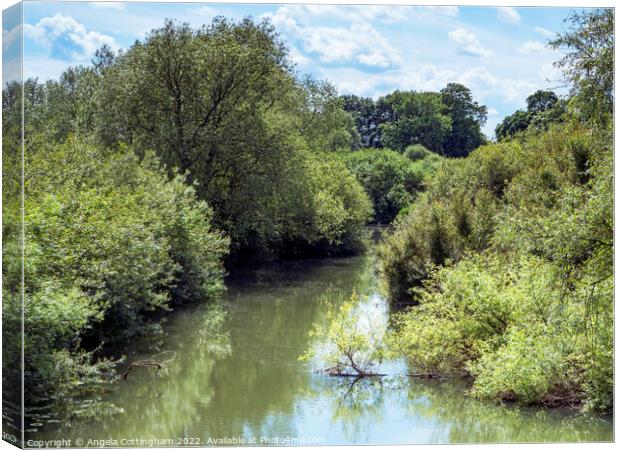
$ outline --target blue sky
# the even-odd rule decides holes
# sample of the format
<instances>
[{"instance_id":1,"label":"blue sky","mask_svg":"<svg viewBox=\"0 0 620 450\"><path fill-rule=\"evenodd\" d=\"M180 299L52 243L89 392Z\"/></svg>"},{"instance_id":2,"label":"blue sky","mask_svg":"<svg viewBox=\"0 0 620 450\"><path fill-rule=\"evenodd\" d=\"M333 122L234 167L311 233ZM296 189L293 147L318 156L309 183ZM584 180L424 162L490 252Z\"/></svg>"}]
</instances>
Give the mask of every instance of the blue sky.
<instances>
[{"instance_id":1,"label":"blue sky","mask_svg":"<svg viewBox=\"0 0 620 450\"><path fill-rule=\"evenodd\" d=\"M551 64L562 56L545 46L549 38L565 27L563 21L571 12L570 8L548 7L526 8L389 6L240 4L183 3L25 2L24 7L24 77L35 76L42 80L56 78L68 65L89 64L94 51L105 43L116 49L128 48L136 39L142 39L151 29L161 26L167 17L198 26L210 22L214 16L221 15L237 19L248 16L258 19L268 16L289 47L291 59L297 64L297 70L333 82L341 93L352 93L376 98L394 90L439 90L450 82L461 82L471 89L475 99L489 107L489 116L485 132L491 137L495 125L506 115L525 106L526 96L540 88L554 88L562 93L561 74ZM3 26L3 42L10 42L11 30Z\"/></svg>"}]
</instances>

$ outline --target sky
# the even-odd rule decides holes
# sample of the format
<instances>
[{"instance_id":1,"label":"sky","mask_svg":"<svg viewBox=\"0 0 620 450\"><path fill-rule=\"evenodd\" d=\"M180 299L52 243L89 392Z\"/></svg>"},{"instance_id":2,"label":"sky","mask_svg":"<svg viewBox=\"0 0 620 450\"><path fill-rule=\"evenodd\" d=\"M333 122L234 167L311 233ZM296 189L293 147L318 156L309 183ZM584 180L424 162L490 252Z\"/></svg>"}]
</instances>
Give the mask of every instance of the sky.
<instances>
[{"instance_id":1,"label":"sky","mask_svg":"<svg viewBox=\"0 0 620 450\"><path fill-rule=\"evenodd\" d=\"M339 5L177 3L65 2L32 2L24 2L23 54L25 78L38 76L39 80L57 79L64 69L72 65L89 64L96 49L105 43L116 50L129 48L135 41L144 39L150 30L161 27L166 17L197 26L210 23L213 17L220 15L235 19L250 16L255 19L269 18L287 45L290 56L300 74L312 74L315 78L331 80L340 93L377 98L395 90L438 91L450 82L460 82L471 89L474 99L488 108L488 119L484 131L491 138L495 127L505 116L525 107L525 97L539 89L551 89L564 93L561 72L552 65L563 55L547 47L547 41L566 27L564 20L573 10L560 7L507 7ZM3 23L3 50L6 56L18 53L18 24L5 12ZM11 65L4 63L3 80L16 78Z\"/></svg>"}]
</instances>

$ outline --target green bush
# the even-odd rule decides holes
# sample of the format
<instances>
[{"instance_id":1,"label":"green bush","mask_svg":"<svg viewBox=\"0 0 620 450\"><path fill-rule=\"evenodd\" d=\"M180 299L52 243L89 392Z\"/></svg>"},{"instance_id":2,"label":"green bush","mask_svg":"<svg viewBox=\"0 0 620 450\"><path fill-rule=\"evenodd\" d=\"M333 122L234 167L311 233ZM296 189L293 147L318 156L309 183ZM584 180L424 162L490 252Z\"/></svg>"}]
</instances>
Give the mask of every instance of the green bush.
<instances>
[{"instance_id":1,"label":"green bush","mask_svg":"<svg viewBox=\"0 0 620 450\"><path fill-rule=\"evenodd\" d=\"M417 161L422 160L432 155L437 155L429 150L421 144L417 144L409 146L405 149L404 155L408 158L413 162Z\"/></svg>"},{"instance_id":2,"label":"green bush","mask_svg":"<svg viewBox=\"0 0 620 450\"><path fill-rule=\"evenodd\" d=\"M26 188L28 195L25 206L26 241L25 254L26 378L29 386L28 395L39 396L50 390L58 391L54 380L69 379L61 367L75 366L76 384L85 383L97 371L112 367L110 362L97 363L93 358L98 347L133 336L149 324L153 315L169 309L176 303L213 300L222 290L222 258L227 253L228 240L210 226L211 211L206 204L195 199L194 189L179 174L169 181L154 158L147 154L142 162L128 148L109 155L97 147L72 138L62 145L37 145L35 137L26 164Z\"/></svg>"},{"instance_id":3,"label":"green bush","mask_svg":"<svg viewBox=\"0 0 620 450\"><path fill-rule=\"evenodd\" d=\"M414 169L413 164L400 153L389 150L366 149L344 153L343 157L346 164L360 182L370 197L374 208L374 221L381 223L389 223L395 218L399 211L413 201L417 192L422 189L422 175Z\"/></svg>"},{"instance_id":4,"label":"green bush","mask_svg":"<svg viewBox=\"0 0 620 450\"><path fill-rule=\"evenodd\" d=\"M299 237L305 240L310 248L306 251L317 251L330 254L347 253L358 251L363 247L366 236L366 225L372 216L372 206L368 196L353 174L349 172L343 162L336 156L329 154L309 154L307 176L307 191L310 196L309 202L310 206L306 213L309 219L307 223Z\"/></svg>"},{"instance_id":5,"label":"green bush","mask_svg":"<svg viewBox=\"0 0 620 450\"><path fill-rule=\"evenodd\" d=\"M477 149L464 159L443 161L427 185L427 195L419 197L401 213L393 229L387 233L379 250L381 271L391 293L399 300L426 277L428 265L442 265L446 260L458 261L466 250L483 251L501 240L499 236L508 232L507 226L513 226L516 217L532 217L543 214L556 204L559 190L579 180L583 164L573 158L572 153L581 130L556 127L539 134L532 132L522 142L510 141L486 145ZM520 239L521 230L511 230L505 241L515 242ZM411 273L399 274L406 266ZM401 258L411 258L407 262Z\"/></svg>"},{"instance_id":6,"label":"green bush","mask_svg":"<svg viewBox=\"0 0 620 450\"><path fill-rule=\"evenodd\" d=\"M400 316L391 343L409 362L413 371L433 374L461 370L473 377L473 396L558 406L581 406L607 411L612 409L613 297L613 166L609 130L590 132L580 127L564 126L541 133L528 132L520 142L512 141L480 148L464 160L441 169L429 189L398 222L379 250L381 273L394 300L409 296L420 303Z\"/></svg>"}]
</instances>

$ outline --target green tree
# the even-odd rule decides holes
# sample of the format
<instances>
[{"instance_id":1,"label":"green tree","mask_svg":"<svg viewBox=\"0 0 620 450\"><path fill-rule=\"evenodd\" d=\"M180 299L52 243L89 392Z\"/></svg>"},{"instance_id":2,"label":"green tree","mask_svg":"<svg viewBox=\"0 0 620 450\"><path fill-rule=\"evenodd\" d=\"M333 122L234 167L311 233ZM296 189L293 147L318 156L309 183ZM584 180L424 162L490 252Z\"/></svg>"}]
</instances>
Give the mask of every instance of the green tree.
<instances>
[{"instance_id":1,"label":"green tree","mask_svg":"<svg viewBox=\"0 0 620 450\"><path fill-rule=\"evenodd\" d=\"M443 144L443 153L447 156L465 156L485 142L485 138L481 130L486 122L487 110L486 106L480 105L474 101L470 90L466 87L457 83L450 83L440 92L442 103L447 107L447 113L451 119L452 127Z\"/></svg>"},{"instance_id":2,"label":"green tree","mask_svg":"<svg viewBox=\"0 0 620 450\"><path fill-rule=\"evenodd\" d=\"M371 98L359 97L355 95L342 95L344 109L352 115L354 119L356 128L359 135L359 141L354 144L353 148L365 147L363 148L371 147L376 148L381 146L381 130L379 125L383 123L378 106Z\"/></svg>"},{"instance_id":3,"label":"green tree","mask_svg":"<svg viewBox=\"0 0 620 450\"><path fill-rule=\"evenodd\" d=\"M496 137L498 141L504 138L513 136L517 133L527 130L532 119L532 115L527 111L519 110L514 113L506 117L496 126L495 131Z\"/></svg>"},{"instance_id":4,"label":"green tree","mask_svg":"<svg viewBox=\"0 0 620 450\"><path fill-rule=\"evenodd\" d=\"M552 91L539 90L532 94L526 99L527 107L528 112L535 114L543 112L553 107L559 100L556 94Z\"/></svg>"},{"instance_id":5,"label":"green tree","mask_svg":"<svg viewBox=\"0 0 620 450\"><path fill-rule=\"evenodd\" d=\"M413 201L418 191L422 189L423 175L416 170L416 166L405 156L395 151L384 149L367 149L351 152L347 152L343 155L345 163L351 172L356 176L368 194L373 204L375 221L381 223L389 223L395 218L399 211Z\"/></svg>"},{"instance_id":6,"label":"green tree","mask_svg":"<svg viewBox=\"0 0 620 450\"><path fill-rule=\"evenodd\" d=\"M324 152L352 144L354 137L353 120L345 111L332 85L307 78L299 82L291 71L285 46L278 38L272 25L266 21L256 23L249 19L233 22L220 17L199 29L170 21L162 28L154 30L142 41L137 42L104 70L100 105L102 118L99 136L105 144L115 146L122 142L128 143L141 155L153 148L170 173L176 168L194 185L199 196L213 207L215 223L231 237L233 253L237 256L268 257L281 250L285 242L305 248L309 242L320 242L315 236L300 234L303 224L313 220L314 191L308 188L310 172L307 152ZM360 214L349 211L352 217ZM337 204L342 199L332 198ZM341 240L333 238L334 245Z\"/></svg>"},{"instance_id":7,"label":"green tree","mask_svg":"<svg viewBox=\"0 0 620 450\"><path fill-rule=\"evenodd\" d=\"M552 48L564 50L565 56L555 64L564 70L564 74L571 87L571 92L578 116L581 120L605 123L610 120L612 114L614 101L614 10L609 8L571 14L567 21L570 26L569 30L550 42Z\"/></svg>"},{"instance_id":8,"label":"green tree","mask_svg":"<svg viewBox=\"0 0 620 450\"><path fill-rule=\"evenodd\" d=\"M446 109L440 94L431 92L403 92L397 91L385 97L384 101L391 106L394 112L394 119L381 124L382 138L382 145L403 152L408 145L421 144L427 148L441 154L443 150L443 143L451 131L452 127L451 119L446 113Z\"/></svg>"}]
</instances>

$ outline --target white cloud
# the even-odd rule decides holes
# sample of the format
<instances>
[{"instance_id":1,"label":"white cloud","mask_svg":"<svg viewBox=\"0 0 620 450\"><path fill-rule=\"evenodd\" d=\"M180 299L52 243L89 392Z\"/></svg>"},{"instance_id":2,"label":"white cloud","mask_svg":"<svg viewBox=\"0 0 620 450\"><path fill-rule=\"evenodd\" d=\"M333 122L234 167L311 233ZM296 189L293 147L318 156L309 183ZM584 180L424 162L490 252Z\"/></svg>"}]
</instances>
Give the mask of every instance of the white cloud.
<instances>
[{"instance_id":1,"label":"white cloud","mask_svg":"<svg viewBox=\"0 0 620 450\"><path fill-rule=\"evenodd\" d=\"M455 17L459 14L459 8L456 6L419 6L397 5L336 5L316 4L312 5L296 4L283 5L278 9L278 13L284 14L300 21L304 21L310 17L326 17L354 22L358 22L377 21L385 23L392 23L401 22L410 19L412 15L417 11L421 11L442 16Z\"/></svg>"},{"instance_id":2,"label":"white cloud","mask_svg":"<svg viewBox=\"0 0 620 450\"><path fill-rule=\"evenodd\" d=\"M477 35L462 28L458 28L448 33L449 39L456 43L459 50L462 53L474 56L489 56L493 54L492 50L483 47L478 39Z\"/></svg>"},{"instance_id":3,"label":"white cloud","mask_svg":"<svg viewBox=\"0 0 620 450\"><path fill-rule=\"evenodd\" d=\"M489 117L493 116L497 116L499 113L499 111L494 108L488 108L488 110L487 112Z\"/></svg>"},{"instance_id":4,"label":"white cloud","mask_svg":"<svg viewBox=\"0 0 620 450\"><path fill-rule=\"evenodd\" d=\"M56 50L62 52L62 59L71 59L77 62L83 62L89 60L98 48L105 44L109 45L115 51L118 47L114 38L96 31L87 30L85 26L69 16L65 16L61 14L57 14L52 17L46 17L42 19L35 25L24 24L24 35L34 40L49 51L54 51L55 43L60 40L63 40Z\"/></svg>"},{"instance_id":5,"label":"white cloud","mask_svg":"<svg viewBox=\"0 0 620 450\"><path fill-rule=\"evenodd\" d=\"M295 47L291 47L289 50L289 56L292 61L299 66L305 66L309 65L312 61L312 60L304 55Z\"/></svg>"},{"instance_id":6,"label":"white cloud","mask_svg":"<svg viewBox=\"0 0 620 450\"><path fill-rule=\"evenodd\" d=\"M501 97L506 101L513 101L521 99L533 92L538 87L539 83L527 78L515 78L499 77L494 75L486 67L475 67L458 76L459 81L473 90L478 91L480 96L483 97L490 95L496 95Z\"/></svg>"},{"instance_id":7,"label":"white cloud","mask_svg":"<svg viewBox=\"0 0 620 450\"><path fill-rule=\"evenodd\" d=\"M539 53L543 52L547 50L546 46L543 42L537 41L527 41L523 46L518 49L519 52L524 54Z\"/></svg>"},{"instance_id":8,"label":"white cloud","mask_svg":"<svg viewBox=\"0 0 620 450\"><path fill-rule=\"evenodd\" d=\"M279 30L288 33L301 42L304 52L317 55L321 63L356 63L371 67L386 68L398 65L400 58L399 52L389 43L387 39L368 23L355 21L348 27L305 26L299 23L295 18L288 14L290 10L289 5L278 9L275 14L265 14ZM318 5L300 5L311 11L324 11L324 8L332 8L330 4L318 9ZM290 55L294 58L301 55Z\"/></svg>"},{"instance_id":9,"label":"white cloud","mask_svg":"<svg viewBox=\"0 0 620 450\"><path fill-rule=\"evenodd\" d=\"M121 2L107 1L99 1L95 2L90 2L89 4L95 8L119 10L120 11L125 10L125 4Z\"/></svg>"},{"instance_id":10,"label":"white cloud","mask_svg":"<svg viewBox=\"0 0 620 450\"><path fill-rule=\"evenodd\" d=\"M541 78L546 81L558 84L561 84L563 80L563 74L562 69L558 67L552 62L548 62L543 64L539 72Z\"/></svg>"},{"instance_id":11,"label":"white cloud","mask_svg":"<svg viewBox=\"0 0 620 450\"><path fill-rule=\"evenodd\" d=\"M554 32L551 31L545 28L539 26L535 26L534 29L534 31L546 37L552 37L555 35Z\"/></svg>"},{"instance_id":12,"label":"white cloud","mask_svg":"<svg viewBox=\"0 0 620 450\"><path fill-rule=\"evenodd\" d=\"M349 28L309 27L303 28L302 35L304 42L304 48L307 52L319 54L321 62L330 63L357 62L364 65L385 68L395 65L398 59L398 53L381 34L368 24L355 23Z\"/></svg>"},{"instance_id":13,"label":"white cloud","mask_svg":"<svg viewBox=\"0 0 620 450\"><path fill-rule=\"evenodd\" d=\"M201 16L213 16L217 15L217 13L215 9L211 7L207 6L201 6L201 7L194 10L193 12L198 15Z\"/></svg>"},{"instance_id":14,"label":"white cloud","mask_svg":"<svg viewBox=\"0 0 620 450\"><path fill-rule=\"evenodd\" d=\"M505 22L513 24L520 24L521 17L514 7L497 7L496 10L497 10L499 19Z\"/></svg>"},{"instance_id":15,"label":"white cloud","mask_svg":"<svg viewBox=\"0 0 620 450\"><path fill-rule=\"evenodd\" d=\"M67 69L68 65L66 61L59 60L50 58L46 56L41 57L29 57L25 59L23 68L24 72L24 79L37 77L39 81L58 80L63 72Z\"/></svg>"},{"instance_id":16,"label":"white cloud","mask_svg":"<svg viewBox=\"0 0 620 450\"><path fill-rule=\"evenodd\" d=\"M402 21L407 19L408 15L413 9L411 6L368 5L351 6L345 5L330 5L318 4L314 5L290 4L278 8L276 14L282 14L301 21L310 17L320 17L320 16L356 22L364 22L376 20L383 22L389 23Z\"/></svg>"},{"instance_id":17,"label":"white cloud","mask_svg":"<svg viewBox=\"0 0 620 450\"><path fill-rule=\"evenodd\" d=\"M329 77L341 93L348 93L376 98L395 90L438 91L453 81L469 87L477 101L483 101L488 98L500 98L505 102L515 102L522 101L525 97L544 85L541 81L528 78L509 78L493 74L486 67L478 66L461 72L447 69L441 69L433 64L426 64L420 67L414 65L403 67L397 71L389 73L374 73L370 74L348 67L330 70Z\"/></svg>"},{"instance_id":18,"label":"white cloud","mask_svg":"<svg viewBox=\"0 0 620 450\"><path fill-rule=\"evenodd\" d=\"M419 8L424 10L451 17L455 17L459 14L459 10L458 6L419 6Z\"/></svg>"},{"instance_id":19,"label":"white cloud","mask_svg":"<svg viewBox=\"0 0 620 450\"><path fill-rule=\"evenodd\" d=\"M16 44L19 39L21 39L21 25L18 25L13 28L9 30L2 28L2 44L3 52L6 53L12 46Z\"/></svg>"}]
</instances>

